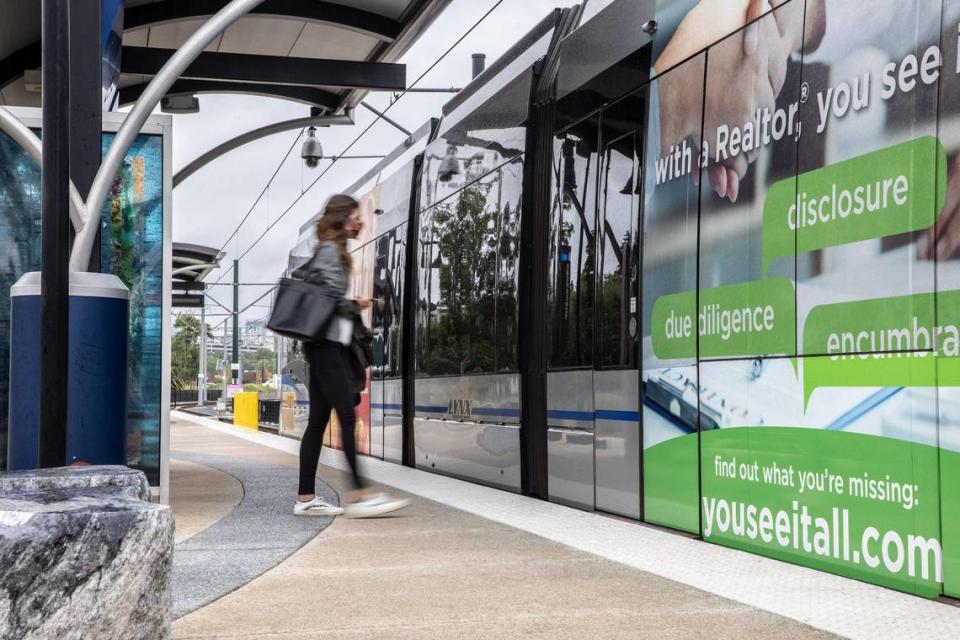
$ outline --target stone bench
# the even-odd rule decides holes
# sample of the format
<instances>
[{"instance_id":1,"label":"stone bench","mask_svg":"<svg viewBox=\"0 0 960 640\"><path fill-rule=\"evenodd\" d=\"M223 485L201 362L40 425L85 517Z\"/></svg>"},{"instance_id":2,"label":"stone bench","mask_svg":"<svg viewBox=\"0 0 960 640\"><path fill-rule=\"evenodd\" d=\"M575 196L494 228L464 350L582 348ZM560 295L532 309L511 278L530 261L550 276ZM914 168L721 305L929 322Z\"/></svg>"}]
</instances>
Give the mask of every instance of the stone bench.
<instances>
[{"instance_id":1,"label":"stone bench","mask_svg":"<svg viewBox=\"0 0 960 640\"><path fill-rule=\"evenodd\" d=\"M0 474L0 638L87 640L102 638L158 640L170 636L170 578L174 540L173 514L168 507L149 502L149 487L144 474L122 467L74 467Z\"/></svg>"}]
</instances>

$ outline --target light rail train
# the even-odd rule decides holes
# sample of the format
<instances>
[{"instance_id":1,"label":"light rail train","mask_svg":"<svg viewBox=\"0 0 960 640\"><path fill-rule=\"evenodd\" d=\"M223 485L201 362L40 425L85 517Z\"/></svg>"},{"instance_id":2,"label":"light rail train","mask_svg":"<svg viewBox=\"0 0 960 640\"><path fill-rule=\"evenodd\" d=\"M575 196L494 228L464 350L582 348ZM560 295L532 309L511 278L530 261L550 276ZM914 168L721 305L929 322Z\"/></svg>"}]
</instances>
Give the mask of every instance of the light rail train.
<instances>
[{"instance_id":1,"label":"light rail train","mask_svg":"<svg viewBox=\"0 0 960 640\"><path fill-rule=\"evenodd\" d=\"M851 44L843 10L821 17L822 0L788 0L749 26L705 14L711 3L593 0L554 11L348 191L360 200L367 225L354 244L353 294L377 301L365 320L374 328L376 361L361 411L360 450L374 457L588 510L596 510L704 536L706 540L928 596L960 595L960 379L956 362L930 350L929 358L871 358L828 337L906 327L920 337L932 335L936 314L960 314L950 290L960 288L960 271L953 255L932 255L927 247L960 228L933 224L960 201L960 163L950 161L960 145L960 109L939 98L960 95L956 34L960 3L879 0ZM788 226L801 193L854 191L887 175L902 176L897 196L867 215L831 219L831 225ZM916 75L852 115L836 99L853 78L872 77L878 90L892 58ZM872 481L902 488L910 503L844 490ZM309 220L289 258L292 271L312 255L314 220ZM944 74L935 80L914 53L941 41ZM790 132L763 136L763 112L790 114ZM904 339L903 355L925 355L922 341ZM339 431L332 427L327 442L338 445Z\"/></svg>"}]
</instances>

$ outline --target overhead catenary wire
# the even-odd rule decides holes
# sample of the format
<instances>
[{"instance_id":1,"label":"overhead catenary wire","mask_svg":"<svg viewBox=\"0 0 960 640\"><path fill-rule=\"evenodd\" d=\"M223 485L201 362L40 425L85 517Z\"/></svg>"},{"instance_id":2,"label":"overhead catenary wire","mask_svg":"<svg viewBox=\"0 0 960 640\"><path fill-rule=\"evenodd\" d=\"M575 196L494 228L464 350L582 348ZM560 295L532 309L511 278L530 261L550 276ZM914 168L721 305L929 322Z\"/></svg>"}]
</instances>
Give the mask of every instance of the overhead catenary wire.
<instances>
[{"instance_id":1,"label":"overhead catenary wire","mask_svg":"<svg viewBox=\"0 0 960 640\"><path fill-rule=\"evenodd\" d=\"M476 29L502 4L504 0L498 0L476 21L422 73L381 112L375 116L374 120L350 142L347 146L302 192L253 242L236 260L241 260L253 250L257 245L302 199L329 171L336 164L339 157L344 155L352 149L385 115L395 105L421 81ZM232 269L232 264L214 282L219 283Z\"/></svg>"},{"instance_id":2,"label":"overhead catenary wire","mask_svg":"<svg viewBox=\"0 0 960 640\"><path fill-rule=\"evenodd\" d=\"M303 134L304 129L301 129L293 141L264 187L254 202L233 231L220 247L219 251L222 252L233 238L239 233L240 229L269 190L270 187L299 141Z\"/></svg>"},{"instance_id":3,"label":"overhead catenary wire","mask_svg":"<svg viewBox=\"0 0 960 640\"><path fill-rule=\"evenodd\" d=\"M229 282L215 283L204 283L206 287L220 286L221 287L232 287L236 286L243 287L247 286L258 287L270 287L271 289L276 288L277 284L276 282L241 282L236 284ZM232 314L233 311L222 303L209 291L204 290L203 295L219 306Z\"/></svg>"},{"instance_id":4,"label":"overhead catenary wire","mask_svg":"<svg viewBox=\"0 0 960 640\"><path fill-rule=\"evenodd\" d=\"M256 305L257 303L268 295L272 294L277 287L277 285L274 285L262 295L242 309L238 311L238 315L243 313Z\"/></svg>"}]
</instances>

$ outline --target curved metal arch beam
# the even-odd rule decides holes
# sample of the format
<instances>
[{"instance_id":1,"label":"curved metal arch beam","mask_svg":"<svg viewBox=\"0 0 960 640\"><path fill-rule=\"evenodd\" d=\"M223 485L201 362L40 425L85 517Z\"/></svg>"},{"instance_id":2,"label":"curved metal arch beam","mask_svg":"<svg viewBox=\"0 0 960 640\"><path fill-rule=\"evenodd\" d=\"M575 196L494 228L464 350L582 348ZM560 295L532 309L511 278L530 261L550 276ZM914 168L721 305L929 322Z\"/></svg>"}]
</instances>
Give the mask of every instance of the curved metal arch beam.
<instances>
[{"instance_id":1,"label":"curved metal arch beam","mask_svg":"<svg viewBox=\"0 0 960 640\"><path fill-rule=\"evenodd\" d=\"M336 94L326 90L313 87L234 82L225 82L198 80L181 80L173 83L165 95L224 93L255 95L289 100L330 111L336 110L340 104L340 97ZM120 105L136 103L148 86L147 84L138 84L120 88Z\"/></svg>"},{"instance_id":2,"label":"curved metal arch beam","mask_svg":"<svg viewBox=\"0 0 960 640\"><path fill-rule=\"evenodd\" d=\"M28 127L8 110L4 107L0 107L0 129L8 135L21 147L27 152L38 166L42 166L42 146L40 138ZM71 180L69 186L70 218L75 231L79 232L85 224L86 218L86 207L84 201Z\"/></svg>"},{"instance_id":3,"label":"curved metal arch beam","mask_svg":"<svg viewBox=\"0 0 960 640\"><path fill-rule=\"evenodd\" d=\"M107 152L95 177L86 201L87 215L86 223L77 235L71 254L69 267L71 271L83 271L88 269L97 229L100 225L103 205L110 187L122 165L123 160L151 113L176 80L202 51L239 18L258 6L264 0L231 0L226 6L197 29L167 62L149 84L121 126Z\"/></svg>"},{"instance_id":4,"label":"curved metal arch beam","mask_svg":"<svg viewBox=\"0 0 960 640\"><path fill-rule=\"evenodd\" d=\"M219 267L221 263L217 262L212 263L201 263L182 267L174 269L170 272L171 277L188 273L197 272L195 271L211 270Z\"/></svg>"},{"instance_id":5,"label":"curved metal arch beam","mask_svg":"<svg viewBox=\"0 0 960 640\"><path fill-rule=\"evenodd\" d=\"M296 0L265 0L249 13L283 18L294 18L316 23L327 24L371 36L385 43L392 43L404 32L402 23L379 14L332 2ZM133 30L166 23L212 16L228 4L227 0L193 0L174 2L156 2L126 8L124 16L124 31ZM26 69L35 69L41 67L41 44L39 40L29 44L0 60L0 89L21 76Z\"/></svg>"},{"instance_id":6,"label":"curved metal arch beam","mask_svg":"<svg viewBox=\"0 0 960 640\"><path fill-rule=\"evenodd\" d=\"M307 117L285 121L264 126L233 138L204 153L177 172L173 178L173 189L207 164L229 152L256 140L286 131L312 126L347 125L355 124L352 112L348 112L345 116L327 116Z\"/></svg>"},{"instance_id":7,"label":"curved metal arch beam","mask_svg":"<svg viewBox=\"0 0 960 640\"><path fill-rule=\"evenodd\" d=\"M393 42L402 32L402 24L398 21L376 13L337 3L315 0L264 0L260 6L252 10L251 14L300 19L307 21L327 24L372 36L382 41ZM165 23L211 16L227 5L227 0L192 0L188 2L155 2L126 8L124 18L124 30L130 30Z\"/></svg>"}]
</instances>

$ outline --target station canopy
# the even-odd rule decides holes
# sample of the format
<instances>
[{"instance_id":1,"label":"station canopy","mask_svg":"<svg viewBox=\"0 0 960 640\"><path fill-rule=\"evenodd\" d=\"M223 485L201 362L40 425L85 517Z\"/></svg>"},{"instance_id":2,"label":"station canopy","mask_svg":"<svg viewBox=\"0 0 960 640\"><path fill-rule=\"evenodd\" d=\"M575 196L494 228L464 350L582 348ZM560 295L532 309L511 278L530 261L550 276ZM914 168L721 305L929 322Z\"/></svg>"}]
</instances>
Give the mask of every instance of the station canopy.
<instances>
[{"instance_id":1,"label":"station canopy","mask_svg":"<svg viewBox=\"0 0 960 640\"><path fill-rule=\"evenodd\" d=\"M316 108L318 113L337 113L358 104L368 90L399 90L406 87L405 68L396 62L451 0L264 0L253 12L241 18L214 41L168 92L169 96L191 96L204 93L241 93L291 99ZM121 105L135 102L153 75L181 44L210 16L226 5L228 0L125 0L119 86ZM0 0L0 101L0 105L40 106L41 25L39 1Z\"/></svg>"},{"instance_id":2,"label":"station canopy","mask_svg":"<svg viewBox=\"0 0 960 640\"><path fill-rule=\"evenodd\" d=\"M220 250L209 247L194 244L174 242L172 248L172 303L175 308L190 307L200 308L204 305L205 278L218 267L225 254Z\"/></svg>"},{"instance_id":3,"label":"station canopy","mask_svg":"<svg viewBox=\"0 0 960 640\"><path fill-rule=\"evenodd\" d=\"M222 251L209 247L186 243L174 242L172 254L173 281L183 283L202 283L207 275L218 267L220 261L225 255Z\"/></svg>"}]
</instances>

